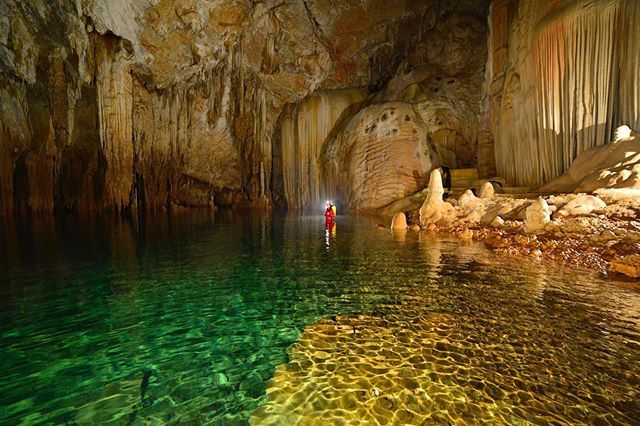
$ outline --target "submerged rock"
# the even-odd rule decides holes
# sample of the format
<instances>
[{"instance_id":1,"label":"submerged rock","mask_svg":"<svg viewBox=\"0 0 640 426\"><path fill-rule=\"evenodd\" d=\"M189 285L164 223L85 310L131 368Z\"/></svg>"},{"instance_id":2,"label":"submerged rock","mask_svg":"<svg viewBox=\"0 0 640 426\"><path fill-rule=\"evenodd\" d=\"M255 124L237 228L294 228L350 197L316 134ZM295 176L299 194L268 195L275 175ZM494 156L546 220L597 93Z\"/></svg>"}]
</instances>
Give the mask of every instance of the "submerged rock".
<instances>
[{"instance_id":1,"label":"submerged rock","mask_svg":"<svg viewBox=\"0 0 640 426\"><path fill-rule=\"evenodd\" d=\"M222 386L226 385L230 382L228 378L225 374L221 372L218 372L214 374L213 378L213 382L215 385Z\"/></svg>"},{"instance_id":2,"label":"submerged rock","mask_svg":"<svg viewBox=\"0 0 640 426\"><path fill-rule=\"evenodd\" d=\"M610 267L613 271L635 278L640 278L640 254L636 254L614 260L610 263Z\"/></svg>"}]
</instances>

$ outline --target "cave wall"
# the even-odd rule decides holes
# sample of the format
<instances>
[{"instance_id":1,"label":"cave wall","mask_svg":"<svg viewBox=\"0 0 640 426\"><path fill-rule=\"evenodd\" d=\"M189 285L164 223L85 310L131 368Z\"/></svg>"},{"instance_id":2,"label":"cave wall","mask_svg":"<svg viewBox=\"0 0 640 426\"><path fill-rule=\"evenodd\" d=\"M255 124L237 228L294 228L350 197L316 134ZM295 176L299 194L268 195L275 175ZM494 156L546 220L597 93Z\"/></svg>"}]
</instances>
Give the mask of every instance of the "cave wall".
<instances>
[{"instance_id":1,"label":"cave wall","mask_svg":"<svg viewBox=\"0 0 640 426\"><path fill-rule=\"evenodd\" d=\"M412 104L404 102L388 102L373 104L362 109L347 121L343 127L328 139L321 152L319 166L321 178L321 197L336 200L342 208L361 212L372 212L397 200L411 195L427 186L432 169L442 164L442 158L436 147L427 137L428 127Z\"/></svg>"},{"instance_id":2,"label":"cave wall","mask_svg":"<svg viewBox=\"0 0 640 426\"><path fill-rule=\"evenodd\" d=\"M319 162L322 149L327 138L342 116L357 108L367 97L367 89L336 89L318 91L303 101L295 105L291 104L284 108L281 118L280 127L281 131L282 173L284 196L289 208L296 209L321 208L323 204L321 188L322 177L319 167Z\"/></svg>"},{"instance_id":3,"label":"cave wall","mask_svg":"<svg viewBox=\"0 0 640 426\"><path fill-rule=\"evenodd\" d=\"M454 13L486 14L488 0L475 0L456 4L442 0L305 0L256 2L248 0L81 0L75 1L7 0L0 3L0 167L0 211L46 212L55 209L77 211L144 209L156 210L180 206L220 204L264 206L279 198L290 198L291 207L305 207L318 191L315 187L305 189L312 197L290 190L298 176L292 163L303 161L282 140L281 111L287 111L316 91L366 88L367 92L382 90L418 45L442 18ZM330 122L340 115L344 104L337 100L330 111L321 112L318 123ZM321 142L317 139L309 152L317 153ZM307 149L298 144L298 153Z\"/></svg>"},{"instance_id":4,"label":"cave wall","mask_svg":"<svg viewBox=\"0 0 640 426\"><path fill-rule=\"evenodd\" d=\"M321 91L298 104L286 107L279 122L280 138L276 144L283 152L282 161L276 155L277 163L283 165L284 184L282 189L290 208L316 208L322 205L324 199L333 199L342 209L361 211L372 210L425 188L431 168L443 165L454 167L475 167L485 63L487 59L486 39L487 27L482 17L466 11L450 11L434 19L422 21L421 31L413 32L409 50L405 51L393 74L380 87L369 85L369 94L343 90Z\"/></svg>"},{"instance_id":5,"label":"cave wall","mask_svg":"<svg viewBox=\"0 0 640 426\"><path fill-rule=\"evenodd\" d=\"M565 172L578 154L592 147L604 144L613 139L613 130L623 123L635 129L640 126L639 86L640 80L640 40L635 29L639 21L640 3L634 0L557 0L546 2L531 0L495 0L491 6L489 21L489 58L487 64L478 165L482 175L501 175L516 185L537 186Z\"/></svg>"},{"instance_id":6,"label":"cave wall","mask_svg":"<svg viewBox=\"0 0 640 426\"><path fill-rule=\"evenodd\" d=\"M640 39L636 35L640 4L633 0L493 0L450 1L440 0L304 0L255 2L247 0L76 0L5 0L0 5L0 209L1 213L143 209L148 210L207 205L314 207L325 198L345 193L345 207L378 205L365 181L357 187L370 194L364 197L349 185L367 175L366 181L376 181L386 167L354 170L353 154L340 146L365 147L368 140L385 153L405 139L435 166L478 167L482 176L505 176L511 184L537 186L565 172L579 153L610 141L618 125L640 128ZM412 123L400 123L373 143L371 134L358 131L371 127L390 108L406 109ZM394 197L422 186L422 162L415 180L399 178L406 185L392 190ZM406 139L405 130L418 132L421 140Z\"/></svg>"}]
</instances>

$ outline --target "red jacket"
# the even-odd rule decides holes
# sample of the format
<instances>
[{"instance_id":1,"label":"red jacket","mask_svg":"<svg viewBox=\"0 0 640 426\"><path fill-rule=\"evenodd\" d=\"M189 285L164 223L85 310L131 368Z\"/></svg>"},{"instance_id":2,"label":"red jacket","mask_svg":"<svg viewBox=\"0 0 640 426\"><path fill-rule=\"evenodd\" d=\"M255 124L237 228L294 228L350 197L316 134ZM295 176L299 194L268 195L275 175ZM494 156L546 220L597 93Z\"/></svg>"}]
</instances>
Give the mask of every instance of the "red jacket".
<instances>
[{"instance_id":1,"label":"red jacket","mask_svg":"<svg viewBox=\"0 0 640 426\"><path fill-rule=\"evenodd\" d=\"M326 219L326 221L331 221L335 218L335 214L332 207L331 206L326 209L324 214Z\"/></svg>"}]
</instances>

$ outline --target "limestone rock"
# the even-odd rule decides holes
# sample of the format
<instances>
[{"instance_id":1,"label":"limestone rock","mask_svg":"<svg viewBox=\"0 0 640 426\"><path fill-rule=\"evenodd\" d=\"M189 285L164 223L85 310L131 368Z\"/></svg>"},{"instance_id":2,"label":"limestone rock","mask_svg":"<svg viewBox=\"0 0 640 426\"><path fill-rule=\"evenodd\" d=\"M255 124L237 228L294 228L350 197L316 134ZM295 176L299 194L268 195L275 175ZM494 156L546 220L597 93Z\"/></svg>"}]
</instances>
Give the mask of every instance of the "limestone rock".
<instances>
[{"instance_id":1,"label":"limestone rock","mask_svg":"<svg viewBox=\"0 0 640 426\"><path fill-rule=\"evenodd\" d=\"M429 172L440 164L440 158L434 146L427 141L425 127L411 104L394 102L369 106L351 118L332 140L328 141L323 149L321 160L321 167L324 184L324 194L341 200L348 208L359 211L364 211L376 209L413 194L424 187L428 181Z\"/></svg>"},{"instance_id":2,"label":"limestone rock","mask_svg":"<svg viewBox=\"0 0 640 426\"><path fill-rule=\"evenodd\" d=\"M391 223L391 229L394 230L403 229L407 229L407 221L405 213L401 212L394 215L394 216Z\"/></svg>"},{"instance_id":3,"label":"limestone rock","mask_svg":"<svg viewBox=\"0 0 640 426\"><path fill-rule=\"evenodd\" d=\"M502 217L498 216L497 216L492 220L491 225L491 226L496 227L500 227L504 226L505 221L504 220Z\"/></svg>"},{"instance_id":4,"label":"limestone rock","mask_svg":"<svg viewBox=\"0 0 640 426\"><path fill-rule=\"evenodd\" d=\"M556 213L557 217L575 216L588 214L596 210L601 210L606 207L606 203L599 198L591 195L584 194L580 194L569 201L560 209Z\"/></svg>"},{"instance_id":5,"label":"limestone rock","mask_svg":"<svg viewBox=\"0 0 640 426\"><path fill-rule=\"evenodd\" d=\"M530 202L525 199L517 199L506 197L499 197L478 198L469 190L465 191L458 200L458 205L461 209L460 217L459 221L469 224L476 223L480 223L484 225L490 225L499 217L512 220L521 219L520 215Z\"/></svg>"},{"instance_id":6,"label":"limestone rock","mask_svg":"<svg viewBox=\"0 0 640 426\"><path fill-rule=\"evenodd\" d=\"M545 225L550 222L551 212L547 203L544 199L539 197L526 209L525 232L532 233L544 229Z\"/></svg>"},{"instance_id":7,"label":"limestone rock","mask_svg":"<svg viewBox=\"0 0 640 426\"><path fill-rule=\"evenodd\" d=\"M617 259L611 262L610 266L613 271L635 278L640 278L640 254L636 254Z\"/></svg>"},{"instance_id":8,"label":"limestone rock","mask_svg":"<svg viewBox=\"0 0 640 426\"><path fill-rule=\"evenodd\" d=\"M474 69L467 69L466 53L475 51L467 35L453 43L447 39L447 27L463 27L472 20L482 23L482 18L463 18L468 13L481 17L486 15L488 0L476 0L457 5L436 0L402 2L347 0L340 2L321 0L268 1L80 0L73 2L57 0L0 1L0 174L1 212L8 213L16 208L29 211L120 209L132 208L163 209L177 206L227 204L263 205L269 199L296 208L315 207L319 191L318 152L352 100L361 101L367 89L351 89L334 95L334 89L370 87L378 92L403 66L403 62L417 46L451 46L449 54L437 47L427 56L417 53L412 63L425 62L441 64L475 82L482 74L483 53L473 54ZM465 32L483 36L486 30L481 24ZM464 142L473 145L473 126L469 126ZM462 120L475 115L473 106ZM480 96L472 90L471 103ZM466 93L463 84L455 93ZM483 37L473 38L480 47Z\"/></svg>"},{"instance_id":9,"label":"limestone rock","mask_svg":"<svg viewBox=\"0 0 640 426\"><path fill-rule=\"evenodd\" d=\"M464 209L470 209L474 208L479 205L483 204L482 200L479 200L471 190L467 190L458 198L458 206Z\"/></svg>"},{"instance_id":10,"label":"limestone rock","mask_svg":"<svg viewBox=\"0 0 640 426\"><path fill-rule=\"evenodd\" d=\"M424 228L441 223L450 223L456 216L456 211L452 205L442 200L444 192L441 173L437 170L433 170L430 175L427 197L419 212L420 216L420 225Z\"/></svg>"},{"instance_id":11,"label":"limestone rock","mask_svg":"<svg viewBox=\"0 0 640 426\"><path fill-rule=\"evenodd\" d=\"M582 0L545 2L537 0L493 1L488 25L490 31L486 79L478 152L481 175L497 175L518 186L537 186L566 172L579 154L597 146L606 146L615 127L624 124L640 130L640 75L637 71L640 54L640 40L636 31L640 17L640 2L623 0L601 1ZM570 190L589 192L606 184L629 185L626 179L604 176L602 182L587 180L584 185Z\"/></svg>"},{"instance_id":12,"label":"limestone rock","mask_svg":"<svg viewBox=\"0 0 640 426\"><path fill-rule=\"evenodd\" d=\"M321 204L321 185L322 179L320 175L319 162L322 148L327 137L345 111L350 108L358 106L366 97L368 91L361 89L348 89L346 90L325 90L317 92L297 105L286 106L280 118L282 183L287 206L293 209L314 207ZM327 198L335 198L329 193ZM300 182L309 182L301 186Z\"/></svg>"},{"instance_id":13,"label":"limestone rock","mask_svg":"<svg viewBox=\"0 0 640 426\"><path fill-rule=\"evenodd\" d=\"M495 190L493 184L490 182L484 182L481 187L480 190L480 198L491 198L495 194Z\"/></svg>"}]
</instances>

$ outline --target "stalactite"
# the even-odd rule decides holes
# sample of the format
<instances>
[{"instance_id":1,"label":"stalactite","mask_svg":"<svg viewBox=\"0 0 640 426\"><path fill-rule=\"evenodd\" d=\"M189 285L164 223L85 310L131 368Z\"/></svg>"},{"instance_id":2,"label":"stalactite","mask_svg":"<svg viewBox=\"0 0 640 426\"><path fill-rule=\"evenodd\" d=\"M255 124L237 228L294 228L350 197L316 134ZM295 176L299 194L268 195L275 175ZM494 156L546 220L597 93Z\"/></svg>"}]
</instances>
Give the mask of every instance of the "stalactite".
<instances>
[{"instance_id":1,"label":"stalactite","mask_svg":"<svg viewBox=\"0 0 640 426\"><path fill-rule=\"evenodd\" d=\"M105 198L107 206L119 211L129 206L131 193L133 186L133 145L132 141L133 81L124 49L119 45L119 39L106 37L96 38L96 81L98 101L100 140L103 154L106 162L105 183Z\"/></svg>"},{"instance_id":2,"label":"stalactite","mask_svg":"<svg viewBox=\"0 0 640 426\"><path fill-rule=\"evenodd\" d=\"M637 24L638 3L626 0L563 2L553 2L542 8L536 0L507 1L493 2L490 23L494 36L490 40L490 58L485 87L492 99L486 107L492 110L486 114L491 134L495 140L496 171L514 184L536 186L565 172L578 154L592 147L604 144L611 140L613 129L624 120L631 122L638 119L638 59L640 52L636 34L630 27ZM508 44L494 35L509 33ZM517 4L517 14L504 18ZM507 44L506 64L502 64ZM499 91L491 90L501 83Z\"/></svg>"},{"instance_id":3,"label":"stalactite","mask_svg":"<svg viewBox=\"0 0 640 426\"><path fill-rule=\"evenodd\" d=\"M640 21L640 3L634 0L628 0L623 3L620 15L620 23L616 37L618 47L620 74L618 107L616 124L629 126L635 130L640 132L640 38L638 34L638 25Z\"/></svg>"},{"instance_id":4,"label":"stalactite","mask_svg":"<svg viewBox=\"0 0 640 426\"><path fill-rule=\"evenodd\" d=\"M364 89L351 89L347 90L326 90L317 92L296 106L287 108L283 113L281 132L283 173L285 196L289 207L295 209L313 208L321 204L321 193L318 163L321 151L325 140L340 118L345 109L364 100L367 93Z\"/></svg>"}]
</instances>

